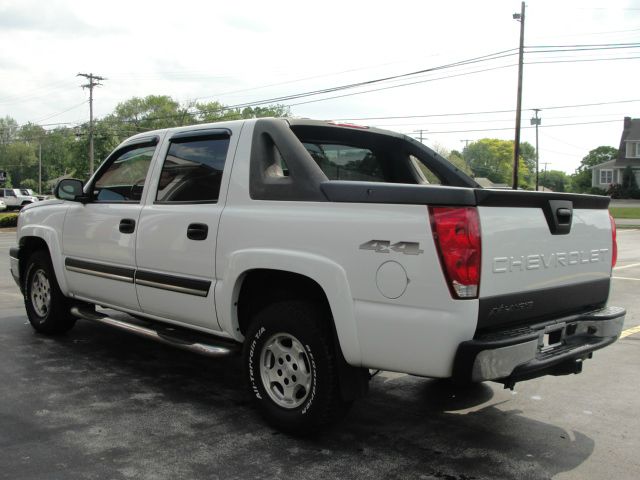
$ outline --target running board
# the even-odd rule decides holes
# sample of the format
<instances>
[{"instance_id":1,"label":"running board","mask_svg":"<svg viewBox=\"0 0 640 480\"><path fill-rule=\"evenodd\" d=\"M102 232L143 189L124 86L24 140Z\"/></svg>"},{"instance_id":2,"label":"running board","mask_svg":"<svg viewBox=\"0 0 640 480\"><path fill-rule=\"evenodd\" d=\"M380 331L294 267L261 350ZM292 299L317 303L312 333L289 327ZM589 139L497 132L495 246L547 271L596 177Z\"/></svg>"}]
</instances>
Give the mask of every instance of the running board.
<instances>
[{"instance_id":1,"label":"running board","mask_svg":"<svg viewBox=\"0 0 640 480\"><path fill-rule=\"evenodd\" d=\"M168 328L166 333L158 329L151 328L113 318L96 311L94 309L81 306L75 306L70 309L71 314L79 318L97 322L167 345L209 357L219 358L237 354L240 350L240 345L224 339L219 340L211 336L199 335L190 332L185 335L180 335L180 331L187 329Z\"/></svg>"}]
</instances>

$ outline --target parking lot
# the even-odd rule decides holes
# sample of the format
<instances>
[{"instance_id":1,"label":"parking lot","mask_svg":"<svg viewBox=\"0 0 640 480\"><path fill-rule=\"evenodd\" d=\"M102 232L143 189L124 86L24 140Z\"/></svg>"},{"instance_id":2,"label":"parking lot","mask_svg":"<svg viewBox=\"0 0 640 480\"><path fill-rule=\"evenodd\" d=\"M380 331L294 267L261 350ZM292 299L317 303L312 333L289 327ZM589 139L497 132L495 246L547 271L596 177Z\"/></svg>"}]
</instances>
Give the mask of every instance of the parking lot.
<instances>
[{"instance_id":1,"label":"parking lot","mask_svg":"<svg viewBox=\"0 0 640 480\"><path fill-rule=\"evenodd\" d=\"M8 252L16 233L0 233L0 479L72 479L283 478L302 479L359 478L468 479L503 478L534 479L637 479L640 468L640 400L640 329L632 333L640 322L640 230L618 230L619 256L609 303L626 307L625 337L586 362L582 375L544 378L517 384L514 391L504 390L501 385L489 383L458 391L445 382L383 372L373 379L368 397L356 402L347 417L337 426L313 438L300 439L281 434L265 425L251 407L250 398L242 382L239 358L212 361L81 320L65 337L49 338L35 334L28 324L21 297L9 273Z\"/></svg>"}]
</instances>

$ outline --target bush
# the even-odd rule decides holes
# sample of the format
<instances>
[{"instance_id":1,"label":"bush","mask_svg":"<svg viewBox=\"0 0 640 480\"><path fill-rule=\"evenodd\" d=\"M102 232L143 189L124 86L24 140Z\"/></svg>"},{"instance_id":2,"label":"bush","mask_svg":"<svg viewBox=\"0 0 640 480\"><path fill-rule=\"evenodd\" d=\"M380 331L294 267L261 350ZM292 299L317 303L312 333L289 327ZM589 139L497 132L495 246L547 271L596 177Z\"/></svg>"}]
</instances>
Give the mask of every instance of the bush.
<instances>
[{"instance_id":1,"label":"bush","mask_svg":"<svg viewBox=\"0 0 640 480\"><path fill-rule=\"evenodd\" d=\"M626 198L625 191L622 185L620 184L611 184L606 192L607 196L608 194L612 199Z\"/></svg>"},{"instance_id":2,"label":"bush","mask_svg":"<svg viewBox=\"0 0 640 480\"><path fill-rule=\"evenodd\" d=\"M606 195L609 193L608 192L598 187L590 187L585 193L596 195Z\"/></svg>"},{"instance_id":3,"label":"bush","mask_svg":"<svg viewBox=\"0 0 640 480\"><path fill-rule=\"evenodd\" d=\"M12 213L10 214L6 214L2 216L0 216L0 228L11 227L16 227L17 225L18 214Z\"/></svg>"}]
</instances>

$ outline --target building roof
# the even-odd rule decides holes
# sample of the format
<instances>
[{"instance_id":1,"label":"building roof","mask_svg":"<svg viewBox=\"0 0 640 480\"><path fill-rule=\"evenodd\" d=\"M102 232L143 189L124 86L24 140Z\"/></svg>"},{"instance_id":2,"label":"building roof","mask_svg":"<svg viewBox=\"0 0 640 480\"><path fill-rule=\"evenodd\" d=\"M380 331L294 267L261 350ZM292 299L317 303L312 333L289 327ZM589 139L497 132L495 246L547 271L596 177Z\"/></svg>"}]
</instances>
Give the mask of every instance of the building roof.
<instances>
[{"instance_id":1,"label":"building roof","mask_svg":"<svg viewBox=\"0 0 640 480\"><path fill-rule=\"evenodd\" d=\"M625 159L626 155L626 142L631 141L640 141L640 119L633 119L630 117L624 117L623 131L621 137L619 149L618 154L618 159Z\"/></svg>"},{"instance_id":2,"label":"building roof","mask_svg":"<svg viewBox=\"0 0 640 480\"><path fill-rule=\"evenodd\" d=\"M597 168L623 168L627 166L640 166L640 159L635 159L631 158L629 159L625 158L619 159L620 158L611 160L589 167L590 169Z\"/></svg>"},{"instance_id":3,"label":"building roof","mask_svg":"<svg viewBox=\"0 0 640 480\"><path fill-rule=\"evenodd\" d=\"M640 141L640 118L634 119L629 117L625 117L625 122L622 140L625 141Z\"/></svg>"}]
</instances>

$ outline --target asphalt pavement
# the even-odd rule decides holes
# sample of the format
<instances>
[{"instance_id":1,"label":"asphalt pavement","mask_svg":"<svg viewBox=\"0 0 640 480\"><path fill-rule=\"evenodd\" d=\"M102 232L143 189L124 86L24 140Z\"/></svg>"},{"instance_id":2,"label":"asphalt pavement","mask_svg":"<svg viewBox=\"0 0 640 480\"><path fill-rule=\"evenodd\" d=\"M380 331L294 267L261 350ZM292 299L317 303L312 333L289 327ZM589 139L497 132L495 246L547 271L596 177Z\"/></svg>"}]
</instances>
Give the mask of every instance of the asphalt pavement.
<instances>
[{"instance_id":1,"label":"asphalt pavement","mask_svg":"<svg viewBox=\"0 0 640 480\"><path fill-rule=\"evenodd\" d=\"M81 320L67 335L52 339L33 332L27 321L21 297L8 271L8 248L14 243L15 233L0 233L0 479L248 479L255 478L330 479L398 478L463 480L476 479L639 479L640 414L640 333L631 333L640 323L640 230L619 230L619 256L609 303L627 307L626 336L610 347L595 353L580 375L542 378L517 384L514 391L504 390L500 384L486 383L471 389L454 389L447 383L383 371L372 380L369 396L356 402L347 417L337 426L313 438L301 439L284 435L266 426L253 409L242 379L240 359L209 360Z\"/></svg>"}]
</instances>

